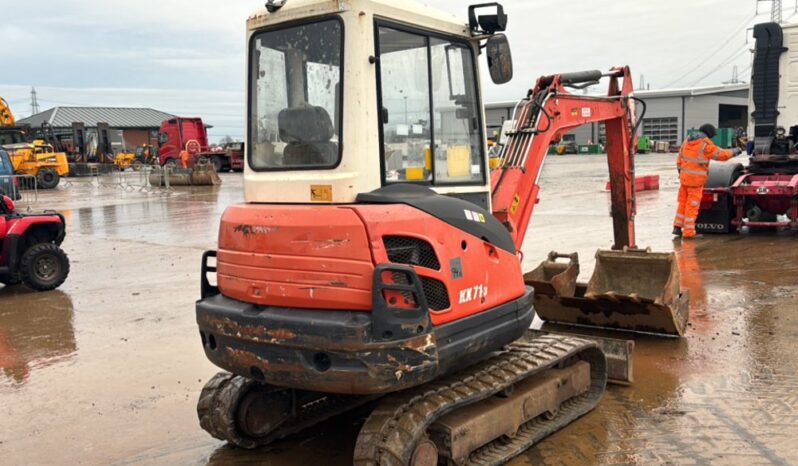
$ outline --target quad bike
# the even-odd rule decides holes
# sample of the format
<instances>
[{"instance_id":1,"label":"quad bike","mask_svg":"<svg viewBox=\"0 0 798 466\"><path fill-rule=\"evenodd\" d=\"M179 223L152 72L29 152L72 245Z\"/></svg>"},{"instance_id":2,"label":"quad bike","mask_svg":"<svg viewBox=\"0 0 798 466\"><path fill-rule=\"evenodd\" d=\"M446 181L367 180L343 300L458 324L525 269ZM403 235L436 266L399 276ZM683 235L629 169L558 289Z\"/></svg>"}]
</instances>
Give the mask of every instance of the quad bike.
<instances>
[{"instance_id":1,"label":"quad bike","mask_svg":"<svg viewBox=\"0 0 798 466\"><path fill-rule=\"evenodd\" d=\"M0 204L0 284L8 286L22 284L36 291L48 291L58 288L67 278L70 267L68 257L60 247L65 237L65 221L62 215L52 212L46 212L39 214L23 214L16 212L14 202L8 196L2 196Z\"/></svg>"}]
</instances>

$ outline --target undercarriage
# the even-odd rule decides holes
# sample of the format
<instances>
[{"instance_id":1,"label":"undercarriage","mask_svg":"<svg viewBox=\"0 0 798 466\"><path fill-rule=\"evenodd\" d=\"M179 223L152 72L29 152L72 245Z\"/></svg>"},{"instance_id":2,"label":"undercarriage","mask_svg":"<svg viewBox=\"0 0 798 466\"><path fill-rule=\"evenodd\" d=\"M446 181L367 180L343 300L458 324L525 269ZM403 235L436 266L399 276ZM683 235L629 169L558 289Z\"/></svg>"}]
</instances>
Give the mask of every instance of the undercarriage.
<instances>
[{"instance_id":1,"label":"undercarriage","mask_svg":"<svg viewBox=\"0 0 798 466\"><path fill-rule=\"evenodd\" d=\"M357 440L354 459L355 465L437 465L440 461L453 465L498 465L521 453L549 434L558 430L594 408L602 396L607 380L606 358L595 342L559 335L542 335L532 332L477 364L434 381L388 395L343 395L281 388L227 373L219 373L204 388L197 408L202 427L215 437L243 448L257 448L305 429L344 412L377 400L375 407L362 428Z\"/></svg>"}]
</instances>

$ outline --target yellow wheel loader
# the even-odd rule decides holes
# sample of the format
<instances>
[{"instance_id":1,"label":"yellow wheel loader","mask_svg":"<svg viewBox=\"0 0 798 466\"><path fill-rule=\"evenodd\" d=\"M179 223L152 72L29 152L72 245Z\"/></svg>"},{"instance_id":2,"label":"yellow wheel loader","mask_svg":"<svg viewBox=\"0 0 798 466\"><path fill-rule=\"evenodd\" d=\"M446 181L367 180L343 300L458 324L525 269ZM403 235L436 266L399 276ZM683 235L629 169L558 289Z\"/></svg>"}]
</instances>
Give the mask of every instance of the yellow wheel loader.
<instances>
[{"instance_id":1,"label":"yellow wheel loader","mask_svg":"<svg viewBox=\"0 0 798 466\"><path fill-rule=\"evenodd\" d=\"M41 189L54 189L59 183L61 178L69 173L68 161L65 152L55 152L53 147L42 140L35 140L31 143L22 143L3 146L9 154L15 173L23 175L29 175L36 178L36 186Z\"/></svg>"},{"instance_id":2,"label":"yellow wheel loader","mask_svg":"<svg viewBox=\"0 0 798 466\"><path fill-rule=\"evenodd\" d=\"M62 176L66 176L69 172L68 161L65 153L55 151L52 145L48 144L43 140L35 140L30 143L17 143L1 146L8 152L15 174L34 176L36 180L36 187L43 189L53 189L58 185ZM4 128L8 131L12 141L17 141L24 136L22 127L16 127L16 120L7 102L0 96L0 128Z\"/></svg>"}]
</instances>

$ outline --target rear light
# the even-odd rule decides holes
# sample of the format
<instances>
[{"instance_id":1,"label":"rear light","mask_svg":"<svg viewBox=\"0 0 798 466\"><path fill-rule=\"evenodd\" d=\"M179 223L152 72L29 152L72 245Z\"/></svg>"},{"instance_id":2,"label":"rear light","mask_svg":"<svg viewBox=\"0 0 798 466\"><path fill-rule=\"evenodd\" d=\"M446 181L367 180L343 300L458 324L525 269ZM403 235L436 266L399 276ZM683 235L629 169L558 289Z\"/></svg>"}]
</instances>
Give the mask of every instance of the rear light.
<instances>
[{"instance_id":1,"label":"rear light","mask_svg":"<svg viewBox=\"0 0 798 466\"><path fill-rule=\"evenodd\" d=\"M711 193L703 193L702 196L701 203L712 203L717 202L717 194Z\"/></svg>"},{"instance_id":2,"label":"rear light","mask_svg":"<svg viewBox=\"0 0 798 466\"><path fill-rule=\"evenodd\" d=\"M710 209L717 203L719 198L718 194L714 193L708 193L704 192L702 196L700 204L700 210L706 210Z\"/></svg>"}]
</instances>

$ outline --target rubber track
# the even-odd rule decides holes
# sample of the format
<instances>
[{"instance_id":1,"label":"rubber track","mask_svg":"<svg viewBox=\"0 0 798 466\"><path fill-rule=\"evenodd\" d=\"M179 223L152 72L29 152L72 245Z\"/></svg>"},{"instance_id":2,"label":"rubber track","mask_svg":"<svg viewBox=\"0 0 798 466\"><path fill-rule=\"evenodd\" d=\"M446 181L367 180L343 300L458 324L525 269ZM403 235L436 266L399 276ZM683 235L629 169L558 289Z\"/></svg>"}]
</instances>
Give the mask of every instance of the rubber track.
<instances>
[{"instance_id":1,"label":"rubber track","mask_svg":"<svg viewBox=\"0 0 798 466\"><path fill-rule=\"evenodd\" d=\"M425 437L427 428L437 419L457 409L483 400L520 381L574 358L579 358L590 363L592 380L591 389L585 394L563 403L557 416L550 420L538 418L524 425L513 439L495 441L473 452L467 463L474 466L500 465L524 451L546 436L560 429L591 410L598 404L605 390L607 378L606 359L595 343L576 338L558 335L546 335L533 338L526 337L509 346L507 350L473 367L440 380L384 398L366 422L357 440L354 461L354 466L403 466L409 464L416 445Z\"/></svg>"},{"instance_id":2,"label":"rubber track","mask_svg":"<svg viewBox=\"0 0 798 466\"><path fill-rule=\"evenodd\" d=\"M201 427L213 437L230 443L241 448L252 449L261 447L311 427L326 420L374 400L375 396L357 396L335 395L297 391L298 411L295 417L287 421L269 435L253 438L239 432L235 418L239 400L251 389L264 386L255 381L228 373L222 372L212 378L203 389L197 407Z\"/></svg>"}]
</instances>

